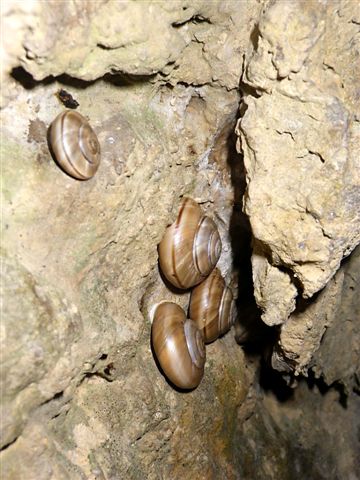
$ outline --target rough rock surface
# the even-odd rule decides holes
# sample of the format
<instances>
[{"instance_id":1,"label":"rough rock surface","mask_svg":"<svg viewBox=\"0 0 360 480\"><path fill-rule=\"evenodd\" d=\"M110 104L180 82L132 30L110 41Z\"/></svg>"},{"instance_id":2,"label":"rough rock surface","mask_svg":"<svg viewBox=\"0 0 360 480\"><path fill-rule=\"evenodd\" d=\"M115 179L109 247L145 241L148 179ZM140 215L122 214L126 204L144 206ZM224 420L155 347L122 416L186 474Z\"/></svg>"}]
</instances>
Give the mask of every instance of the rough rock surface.
<instances>
[{"instance_id":1,"label":"rough rock surface","mask_svg":"<svg viewBox=\"0 0 360 480\"><path fill-rule=\"evenodd\" d=\"M37 81L65 74L73 78L89 81L93 81L106 75L119 73L137 77L145 76L150 78L158 74L165 84L173 85L178 83L198 85L208 84L237 90L242 64L242 57L254 22L261 7L261 2L244 2L239 9L232 1L208 2L204 0L188 1L180 0L153 2L141 2L130 0L120 2L101 0L65 2L49 1L46 9L40 1L5 0L3 8L4 48L2 57L5 65L3 72L3 101L15 94L15 84L8 81L7 71L22 66Z\"/></svg>"},{"instance_id":2,"label":"rough rock surface","mask_svg":"<svg viewBox=\"0 0 360 480\"><path fill-rule=\"evenodd\" d=\"M332 327L327 328L321 342L321 348L317 350L311 362L311 369L317 377L321 376L327 385L338 383L343 385L346 392L350 392L353 387L359 391L360 385L360 305L359 299L360 278L360 246L353 253L346 261L341 272L333 279L341 285L340 299L336 301L336 306L328 315L327 323ZM338 275L344 277L340 283ZM336 361L332 360L336 357Z\"/></svg>"},{"instance_id":3,"label":"rough rock surface","mask_svg":"<svg viewBox=\"0 0 360 480\"><path fill-rule=\"evenodd\" d=\"M341 274L318 296L313 296L326 286L339 268L341 262L360 241L360 108L359 104L360 38L360 5L356 2L348 1L339 2L275 2L264 11L252 35L252 47L247 51L243 79L245 92L242 109L244 113L238 122L239 148L243 152L247 179L247 188L244 199L244 208L249 217L254 238L254 251L252 259L255 299L263 311L262 319L268 325L282 325L280 339L274 361L276 368L305 372L312 356L318 348L332 308L336 310L341 294ZM300 300L312 297L312 301L307 303ZM296 312L296 297L299 304Z\"/></svg>"},{"instance_id":4,"label":"rough rock surface","mask_svg":"<svg viewBox=\"0 0 360 480\"><path fill-rule=\"evenodd\" d=\"M354 480L359 478L360 467L358 451L359 443L358 435L359 419L358 414L360 406L359 396L352 393L346 406L340 403L338 391L324 389L315 384L309 385L302 382L295 391L283 392L281 396L277 396L270 390L252 406L245 402L239 416L241 442L238 446L238 456L242 456L243 461L240 467L238 478L246 480L277 479L345 479ZM249 415L249 409L255 413ZM256 463L256 470L252 468Z\"/></svg>"},{"instance_id":5,"label":"rough rock surface","mask_svg":"<svg viewBox=\"0 0 360 480\"><path fill-rule=\"evenodd\" d=\"M1 367L1 477L7 480L92 479L275 479L331 478L336 464L338 478L355 478L360 472L355 460L358 399L355 395L359 330L352 315L358 307L357 260L354 254L315 299L308 299L310 311L298 311L300 285L309 297L331 279L341 260L356 244L356 134L358 130L356 64L358 20L356 9L345 1L329 4L296 2L175 0L155 2L121 1L28 2L7 0L2 3L2 106L1 120L2 200L2 321L0 333ZM255 238L252 257L255 297L268 325L284 325L272 361L276 368L304 373L311 366L314 375L343 388L349 403L346 411L338 402L335 388L321 396L318 381L311 391L303 380L290 403L280 403L268 389L273 377L255 355L248 355L235 343L232 332L207 347L205 378L197 389L186 394L173 389L158 370L150 345L149 309L158 300L174 300L186 309L190 293L169 290L158 272L157 247L166 226L174 220L182 195L193 196L218 224L223 244L220 268L235 292L246 297L252 287L238 267L249 263L248 224L240 210L243 169L242 159L232 147L232 135L238 114L241 80L247 110L239 126L248 182L245 204ZM63 107L56 94L60 87L70 92L98 135L102 152L101 166L93 179L82 183L69 177L53 162L47 144L47 128ZM341 364L328 359L340 356L349 334L354 338ZM344 450L329 447L332 430L340 436ZM321 466L312 451L321 443ZM297 231L307 236L302 247L298 245ZM342 330L341 315L347 318L346 329ZM310 417L310 424L303 424L304 413ZM336 175L345 179L334 186ZM311 335L307 330L311 311ZM329 19L336 13L336 26Z\"/></svg>"},{"instance_id":6,"label":"rough rock surface","mask_svg":"<svg viewBox=\"0 0 360 480\"><path fill-rule=\"evenodd\" d=\"M159 299L175 300L186 308L190 292L182 294L168 290L158 273L157 246L167 224L174 220L182 196L189 195L198 200L218 224L224 247L220 267L236 292L236 273L232 272L229 224L232 211L232 187L225 140L234 128L240 96L238 85L246 42L260 6L256 3L239 8L232 3L176 2L92 2L69 2L5 2L3 24L13 42L4 44L7 56L3 58L5 76L2 121L3 198L4 302L1 336L3 390L1 435L3 476L8 479L94 478L184 478L189 471L193 478L219 477L219 471L231 471L234 436L228 435L228 426L246 395L254 373L254 367L245 367L244 354L230 334L208 347L205 377L196 391L185 394L173 390L158 370L150 346L149 308ZM47 143L47 129L54 117L64 108L55 94L63 87L80 103L79 111L87 117L100 138L102 163L94 178L86 182L75 181L60 170L51 157ZM203 59L197 71L191 64L199 55Z\"/></svg>"}]
</instances>

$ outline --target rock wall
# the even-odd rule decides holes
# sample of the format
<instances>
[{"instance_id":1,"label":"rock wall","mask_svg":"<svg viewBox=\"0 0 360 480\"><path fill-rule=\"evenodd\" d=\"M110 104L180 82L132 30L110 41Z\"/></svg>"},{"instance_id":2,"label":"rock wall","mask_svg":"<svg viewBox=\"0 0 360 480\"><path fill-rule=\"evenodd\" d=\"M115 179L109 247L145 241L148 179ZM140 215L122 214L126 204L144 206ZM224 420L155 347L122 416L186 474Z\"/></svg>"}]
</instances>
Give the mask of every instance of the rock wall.
<instances>
[{"instance_id":1,"label":"rock wall","mask_svg":"<svg viewBox=\"0 0 360 480\"><path fill-rule=\"evenodd\" d=\"M254 238L252 261L255 299L262 310L262 320L269 326L280 325L280 338L272 360L274 368L306 374L312 357L318 348L325 330L333 321L337 313L343 282L343 271L334 277L342 261L360 241L360 118L358 73L360 69L359 44L360 7L352 2L275 2L262 14L253 32L252 43L245 57L243 80L246 93L242 103L243 116L238 120L237 130L239 137L238 149L243 152L247 181L247 188L244 199L244 208L249 218Z\"/></svg>"},{"instance_id":2,"label":"rock wall","mask_svg":"<svg viewBox=\"0 0 360 480\"><path fill-rule=\"evenodd\" d=\"M360 241L359 234L359 13L352 2L339 2L195 1L150 2L124 1L27 2L8 0L2 6L3 47L2 52L2 252L3 320L1 330L1 473L5 479L183 479L330 478L335 469L339 479L360 473L355 457L359 379L359 252L344 260ZM235 343L233 331L208 346L204 381L188 394L173 389L159 372L150 345L150 307L159 300L173 300L186 308L190 294L168 290L158 271L157 246L167 225L174 221L182 196L193 196L218 225L224 249L218 266L238 298L237 340L244 348ZM98 135L103 159L93 179L83 183L66 175L54 162L47 146L47 130L54 117L64 109L57 95L61 87L72 95ZM323 447L321 467L310 450L323 436L329 418L339 436L343 423L349 427L343 438L344 451ZM313 386L301 381L295 393L280 384L269 363L292 382L294 374L310 374ZM291 402L283 404L275 397L285 390ZM349 404L344 411L333 383ZM295 446L294 419L301 438ZM300 424L303 413L309 416L309 426ZM237 119L238 153L235 148L234 131ZM264 348L264 361L252 351ZM295 452L301 461L285 461ZM320 411L310 410L315 397ZM319 430L309 428L320 417Z\"/></svg>"}]
</instances>

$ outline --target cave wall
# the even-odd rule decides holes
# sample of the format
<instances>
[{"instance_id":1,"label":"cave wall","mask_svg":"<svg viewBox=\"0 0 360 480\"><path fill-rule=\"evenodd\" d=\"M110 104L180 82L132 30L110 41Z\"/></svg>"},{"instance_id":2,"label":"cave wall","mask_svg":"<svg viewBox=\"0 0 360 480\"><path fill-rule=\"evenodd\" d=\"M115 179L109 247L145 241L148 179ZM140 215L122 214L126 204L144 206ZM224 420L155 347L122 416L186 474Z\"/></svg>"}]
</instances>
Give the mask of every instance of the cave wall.
<instances>
[{"instance_id":1,"label":"cave wall","mask_svg":"<svg viewBox=\"0 0 360 480\"><path fill-rule=\"evenodd\" d=\"M305 373L327 327L332 324L336 315L343 279L342 274L335 276L342 261L360 241L359 217L360 185L359 153L360 147L359 68L359 31L360 7L352 2L332 2L328 3L308 2L275 2L260 16L253 45L247 53L242 82L250 89L243 101L244 115L238 120L239 150L243 151L248 186L244 200L244 208L249 218L254 238L254 248L252 258L255 299L262 310L262 321L270 326L281 325L281 335L272 359L273 365L276 369Z\"/></svg>"},{"instance_id":2,"label":"cave wall","mask_svg":"<svg viewBox=\"0 0 360 480\"><path fill-rule=\"evenodd\" d=\"M3 48L2 55L2 280L4 301L1 337L1 456L2 474L6 479L236 478L348 478L360 472L355 453L359 381L359 251L346 258L359 242L359 33L360 13L353 2L182 1L146 2L127 1L21 2L7 0L2 5ZM218 224L223 245L219 267L238 299L237 344L232 331L207 347L206 375L198 388L187 393L175 391L158 370L150 345L150 307L159 300L173 300L186 308L190 294L169 291L158 271L157 246L167 225L174 221L182 196L193 196ZM82 183L66 175L53 161L47 145L47 130L54 117L64 109L56 94L61 87L72 94L99 137L102 155L100 167L93 179ZM321 462L312 453L324 436L330 440L334 434L341 436L343 449L321 445ZM292 385L296 376L309 374L314 384L301 381L294 391L281 384L280 374ZM247 350L249 337L257 348L259 335L266 346L262 357ZM287 400L277 398L285 388Z\"/></svg>"}]
</instances>

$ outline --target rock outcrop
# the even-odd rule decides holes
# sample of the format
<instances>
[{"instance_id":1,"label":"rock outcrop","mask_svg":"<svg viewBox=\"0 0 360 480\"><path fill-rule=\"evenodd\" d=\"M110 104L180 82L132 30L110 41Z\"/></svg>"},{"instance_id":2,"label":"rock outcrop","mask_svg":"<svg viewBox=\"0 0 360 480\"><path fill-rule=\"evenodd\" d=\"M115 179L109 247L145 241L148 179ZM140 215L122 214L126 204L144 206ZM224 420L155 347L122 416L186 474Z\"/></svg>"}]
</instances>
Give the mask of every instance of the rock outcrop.
<instances>
[{"instance_id":1,"label":"rock outcrop","mask_svg":"<svg viewBox=\"0 0 360 480\"><path fill-rule=\"evenodd\" d=\"M359 398L359 251L352 252L359 241L359 128L359 9L353 1L340 0L332 2L184 0L150 2L99 0L66 2L5 0L2 4L2 89L1 94L2 228L1 421L1 474L5 480L96 479L262 479L332 478L355 478L360 472L356 459ZM250 329L256 330L262 316L261 343L241 348L235 341L233 331L208 346L204 379L197 389L184 394L168 384L155 362L150 343L150 308L160 300L174 301L187 309L190 293L169 289L159 274L157 247L165 229L174 220L182 196L194 197L218 225L223 246L219 267L239 301L239 329L245 316ZM78 111L87 118L97 134L101 147L101 164L94 178L80 182L61 171L49 153L47 134L50 123L64 108L57 95L64 88L79 104ZM310 375L309 384L300 379L297 391L290 391L280 379L293 380L294 375ZM333 431L341 437L342 450L328 445ZM234 132L237 120L238 153L235 148ZM264 362L256 353L265 345ZM249 277L251 256L253 286Z\"/></svg>"},{"instance_id":2,"label":"rock outcrop","mask_svg":"<svg viewBox=\"0 0 360 480\"><path fill-rule=\"evenodd\" d=\"M261 16L252 36L252 45L247 53L242 80L247 92L243 100L243 115L238 122L239 150L243 152L247 180L244 207L250 221L254 239L254 249L252 260L255 298L262 311L262 319L268 326L281 325L280 340L273 358L273 365L278 369L306 373L313 355L318 349L325 330L337 310L341 295L343 272L333 278L343 261L360 241L360 118L358 73L360 69L359 44L360 9L352 2L296 2L274 2Z\"/></svg>"}]
</instances>

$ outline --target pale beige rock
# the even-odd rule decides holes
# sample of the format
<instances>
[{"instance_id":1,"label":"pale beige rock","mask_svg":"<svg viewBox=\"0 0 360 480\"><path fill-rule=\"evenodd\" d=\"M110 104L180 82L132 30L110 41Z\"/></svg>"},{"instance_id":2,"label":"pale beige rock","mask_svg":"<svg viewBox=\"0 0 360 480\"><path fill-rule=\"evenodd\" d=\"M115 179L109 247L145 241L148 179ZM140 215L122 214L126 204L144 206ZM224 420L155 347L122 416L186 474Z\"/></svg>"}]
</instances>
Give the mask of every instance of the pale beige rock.
<instances>
[{"instance_id":1,"label":"pale beige rock","mask_svg":"<svg viewBox=\"0 0 360 480\"><path fill-rule=\"evenodd\" d=\"M21 45L24 37L35 28L37 15L39 15L41 6L38 1L34 1L24 2L20 0L16 1L12 1L4 0L1 5L1 27L2 33L0 49L0 57L1 65L0 78L1 82L0 105L4 104L10 99L16 97L17 92L21 90L15 81L11 78L10 74L13 69L19 66L19 57L26 54Z\"/></svg>"},{"instance_id":2,"label":"pale beige rock","mask_svg":"<svg viewBox=\"0 0 360 480\"><path fill-rule=\"evenodd\" d=\"M173 390L157 367L150 346L149 310L154 301L172 299L187 308L189 293L169 292L158 273L157 246L168 223L174 221L182 195L191 195L218 224L224 248L219 266L236 293L236 278L232 271L229 231L233 195L225 141L234 127L239 100L237 85L241 74L242 56L259 4L239 6L231 2L74 2L33 2L30 16L21 2L8 2L3 19L13 38L4 63L6 108L2 111L3 210L2 241L17 280L10 281L5 296L10 298L4 340L7 359L12 360L2 379L4 388L13 385L3 403L6 417L1 434L4 448L1 455L7 479L94 478L156 478L161 468L165 477L184 478L185 472L207 479L209 472L217 478L234 438L226 436L227 412L235 417L237 405L244 400L254 373L254 367L244 368L244 354L234 341L231 333L209 349L205 377L198 389L187 396ZM101 143L101 164L94 178L84 183L74 180L61 171L50 156L46 139L47 127L63 108L55 94L63 87L80 103L79 111L88 118ZM201 73L193 65L199 54L200 44L208 67L202 81L206 85L194 87ZM193 439L180 457L175 452L185 438ZM102 76L116 72L136 75L132 77ZM38 349L42 355L37 364L34 360ZM23 285L23 294L19 296L18 285ZM12 321L18 326L11 333ZM216 405L216 416L209 415ZM17 469L18 458L24 459Z\"/></svg>"},{"instance_id":3,"label":"pale beige rock","mask_svg":"<svg viewBox=\"0 0 360 480\"><path fill-rule=\"evenodd\" d=\"M252 259L252 263L254 275L254 295L257 303L263 312L262 319L266 324L270 326L283 324L289 317L291 312L295 310L295 299L297 296L297 290L291 281L288 274L271 265L261 251L257 251L255 246L253 252Z\"/></svg>"},{"instance_id":4,"label":"pale beige rock","mask_svg":"<svg viewBox=\"0 0 360 480\"><path fill-rule=\"evenodd\" d=\"M2 364L2 386L9 391L3 402L6 413L1 434L4 447L0 459L6 480L33 479L134 479L183 478L252 479L262 471L270 478L310 477L305 465L287 472L288 458L293 458L289 430L280 437L261 401L256 360L234 343L233 332L208 347L204 380L195 391L185 394L173 390L157 367L150 346L149 310L155 301L172 299L187 308L189 292L168 291L159 274L156 249L166 226L175 218L181 196L192 195L218 223L224 248L219 266L236 293L238 271L233 269L229 226L234 219L234 193L229 166L229 140L238 110L244 55L257 22L266 30L263 54L275 44L274 64L246 60L246 83L251 84L251 68L269 93L250 104L244 120L250 145L251 121L259 123L255 145L277 165L275 137L281 139L281 152L288 154L292 139L267 129L266 119L252 117L254 109L261 117L272 114L271 127L277 122L287 131L289 122L273 105L289 108L293 101L294 118L303 115L299 128L304 180L322 175L324 168L318 154L331 157L325 161L338 169L343 150L334 157L331 142L343 140L344 127L324 136L323 149L316 149L316 136L324 133L307 114L321 105L321 120L326 126L329 95L338 96L344 120L356 96L354 45L345 52L343 46L353 34L356 21L341 29L351 13L355 19L355 10L348 7L334 20L343 40L335 44L331 38L339 38L323 25L324 5L317 11L302 12L300 4L283 4L285 17L276 31L278 4L259 19L269 2L200 1L126 1L18 2L5 0L2 12L6 40L2 54L5 108L1 111L3 198L2 243L7 252L5 304L8 317L1 331L7 363ZM247 207L255 232L273 233L274 245L257 244L266 261L254 259L257 298L270 325L284 322L294 306L295 287L287 273L291 269L305 281L314 274L313 285L318 281L317 265L326 260L322 230L304 211L304 192L297 177L291 179L297 160L288 155L289 164L281 164L281 173L296 190L308 237L305 247L297 247L286 229L275 236L273 226L277 212L269 210L262 229L256 219L261 209L251 191ZM74 96L99 137L103 159L96 176L87 182L79 182L65 175L52 160L47 147L46 134L50 122L64 108L54 94L63 87ZM302 75L315 64L311 56L327 34L326 69L320 79L304 82ZM317 328L314 318L313 335L299 364L303 370L328 320L324 318ZM287 225L293 227L293 197L275 189L289 209ZM254 181L262 165L249 162L250 148L245 159L249 177ZM314 185L308 195L313 211L323 206ZM336 236L351 216L351 210L333 221ZM299 77L279 82L272 69L285 73L297 71ZM349 122L349 148L355 151L356 125ZM284 265L283 258L299 258L306 264L292 266ZM288 40L294 24L299 31L294 45ZM315 81L332 91L314 93ZM269 170L258 185L259 191L268 184ZM283 341L295 349L290 330ZM341 195L329 188L336 204ZM264 438L266 455L258 455ZM317 267L306 272L308 259ZM348 237L344 236L344 249L350 250ZM307 121L314 130L314 137L306 127ZM355 178L350 165L346 174ZM319 443L320 433L310 438ZM311 250L318 240L319 251ZM319 189L327 186L319 180Z\"/></svg>"},{"instance_id":5,"label":"pale beige rock","mask_svg":"<svg viewBox=\"0 0 360 480\"><path fill-rule=\"evenodd\" d=\"M173 84L179 82L194 84L216 83L227 88L238 88L242 64L243 38L247 38L252 28L252 17L261 6L251 2L245 3L238 9L231 1L210 3L200 0L195 2L177 1L139 2L132 0L118 2L99 0L87 2L77 0L73 2L41 1L26 2L6 0L2 18L7 41L1 54L5 85L9 82L6 74L19 64L37 80L52 76L66 75L88 81L95 80L106 74L123 73L139 76L151 76L155 74L170 75L168 83Z\"/></svg>"},{"instance_id":6,"label":"pale beige rock","mask_svg":"<svg viewBox=\"0 0 360 480\"><path fill-rule=\"evenodd\" d=\"M2 399L1 446L11 443L20 433L29 416L35 408L64 391L79 372L80 368L76 368L74 345L78 342L83 332L81 317L75 305L70 305L61 297L57 291L37 283L32 275L15 262L3 256L2 261L2 324L0 349L2 353L1 358L3 366L1 370Z\"/></svg>"},{"instance_id":7,"label":"pale beige rock","mask_svg":"<svg viewBox=\"0 0 360 480\"><path fill-rule=\"evenodd\" d=\"M344 388L346 394L350 394L353 389L359 389L358 374L360 371L360 304L359 300L360 286L360 247L358 247L342 266L344 278L340 295L340 300L336 302L335 308L332 312L333 321L330 328L327 328L321 342L321 346L315 353L311 361L311 369L314 373L316 377L321 377L327 385L337 384L339 388Z\"/></svg>"},{"instance_id":8,"label":"pale beige rock","mask_svg":"<svg viewBox=\"0 0 360 480\"><path fill-rule=\"evenodd\" d=\"M304 303L299 306L297 312L293 313L288 320L282 327L280 336L277 347L272 358L272 364L274 368L281 371L284 364L291 368L295 375L306 374L313 356L318 349L322 338L327 328L331 326L335 319L341 299L341 293L343 285L344 273L341 269L321 293L317 297L316 302Z\"/></svg>"},{"instance_id":9,"label":"pale beige rock","mask_svg":"<svg viewBox=\"0 0 360 480\"><path fill-rule=\"evenodd\" d=\"M242 68L243 59L241 53L243 49L243 38L249 38L254 21L245 21L257 16L261 9L261 2L257 5L253 2L243 2L240 8L235 8L234 1L222 1L220 9L215 2L209 2L201 8L199 2L191 2L192 6L196 5L199 13L193 23L184 24L183 29L192 41L183 51L173 66L166 67L166 71L171 73L168 80L172 84L183 82L194 85L213 84L222 86L228 89L238 89ZM213 37L217 38L216 42L211 41Z\"/></svg>"},{"instance_id":10,"label":"pale beige rock","mask_svg":"<svg viewBox=\"0 0 360 480\"><path fill-rule=\"evenodd\" d=\"M286 318L294 309L295 285L300 296L308 299L324 287L339 269L340 263L360 241L360 112L358 98L360 59L357 53L360 11L359 5L350 1L324 3L316 1L273 2L263 13L253 37L253 45L246 55L246 64L243 80L249 90L244 99L244 116L238 121L239 148L243 152L247 179L247 188L244 199L244 208L249 217L257 248L265 258L253 257L253 273L255 294L258 305L263 308L263 321L268 324L283 323L279 352L275 353L277 368L305 372L313 353L317 350L326 324L321 297L315 298L308 308L314 318L314 326L306 327L308 313L294 313L286 323ZM269 271L273 272L269 281Z\"/></svg>"}]
</instances>

